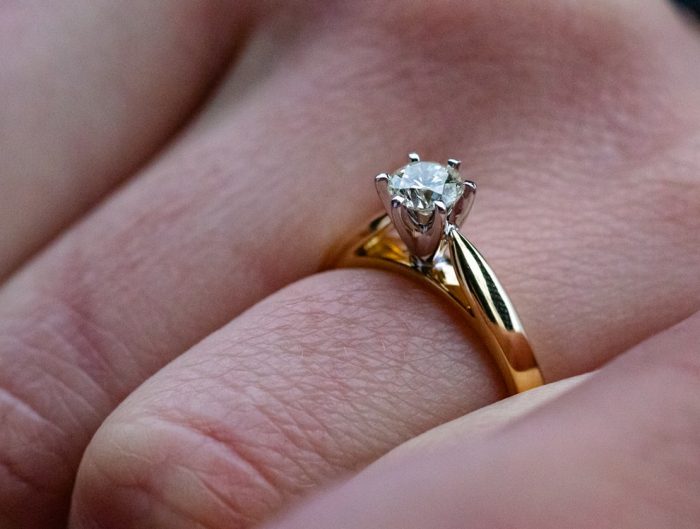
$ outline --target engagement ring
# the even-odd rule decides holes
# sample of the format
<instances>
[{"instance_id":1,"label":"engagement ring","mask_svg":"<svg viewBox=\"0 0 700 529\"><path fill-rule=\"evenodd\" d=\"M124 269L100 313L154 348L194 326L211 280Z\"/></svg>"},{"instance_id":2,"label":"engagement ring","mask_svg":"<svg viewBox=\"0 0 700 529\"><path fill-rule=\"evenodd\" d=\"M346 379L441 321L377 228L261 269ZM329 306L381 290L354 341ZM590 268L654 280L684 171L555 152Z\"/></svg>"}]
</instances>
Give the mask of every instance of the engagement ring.
<instances>
[{"instance_id":1,"label":"engagement ring","mask_svg":"<svg viewBox=\"0 0 700 529\"><path fill-rule=\"evenodd\" d=\"M383 173L375 177L376 189L386 212L371 222L361 235L349 243L333 260L332 267L371 267L399 271L430 285L453 303L484 342L500 369L510 393L518 393L543 384L543 377L520 320L505 290L484 258L474 246L458 229L467 217L475 198L476 184L461 177L459 160L449 159L446 165L423 161L414 153L409 155L409 163L392 173Z\"/></svg>"}]
</instances>

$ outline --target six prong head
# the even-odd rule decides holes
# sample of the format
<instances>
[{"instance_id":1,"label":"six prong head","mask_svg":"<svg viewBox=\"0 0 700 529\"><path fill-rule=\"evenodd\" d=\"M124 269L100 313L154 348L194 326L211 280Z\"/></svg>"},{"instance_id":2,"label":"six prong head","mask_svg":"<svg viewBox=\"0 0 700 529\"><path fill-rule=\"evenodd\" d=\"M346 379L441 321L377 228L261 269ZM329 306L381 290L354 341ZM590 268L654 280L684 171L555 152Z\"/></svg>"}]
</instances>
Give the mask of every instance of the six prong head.
<instances>
[{"instance_id":1,"label":"six prong head","mask_svg":"<svg viewBox=\"0 0 700 529\"><path fill-rule=\"evenodd\" d=\"M450 158L445 166L434 162L422 162L417 153L410 153L408 157L410 163L391 174L381 173L375 177L375 183L379 196L399 235L415 259L422 265L429 265L450 225L459 224L464 221L472 205L476 187L473 182L463 180L459 173L460 161Z\"/></svg>"}]
</instances>

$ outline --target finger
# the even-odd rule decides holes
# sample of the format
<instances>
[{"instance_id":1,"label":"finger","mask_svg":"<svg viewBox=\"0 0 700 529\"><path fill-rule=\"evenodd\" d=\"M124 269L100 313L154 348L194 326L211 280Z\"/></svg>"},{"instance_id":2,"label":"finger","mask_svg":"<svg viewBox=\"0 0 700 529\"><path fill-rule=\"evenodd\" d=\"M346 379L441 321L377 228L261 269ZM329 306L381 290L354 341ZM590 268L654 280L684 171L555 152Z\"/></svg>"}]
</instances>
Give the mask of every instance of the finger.
<instances>
[{"instance_id":1,"label":"finger","mask_svg":"<svg viewBox=\"0 0 700 529\"><path fill-rule=\"evenodd\" d=\"M340 529L375 527L387 528L516 527L544 529L564 527L634 529L657 527L694 528L700 518L700 409L697 398L700 332L700 314L635 348L621 359L560 398L483 437L429 453L414 452L407 458L380 463L352 480L269 527L281 529L334 527Z\"/></svg>"},{"instance_id":2,"label":"finger","mask_svg":"<svg viewBox=\"0 0 700 529\"><path fill-rule=\"evenodd\" d=\"M89 207L150 156L193 109L228 60L248 14L242 3L208 0L204 2L130 0L122 2L72 0L49 3L37 1L14 2L0 9L0 148L0 279L75 217Z\"/></svg>"},{"instance_id":3,"label":"finger","mask_svg":"<svg viewBox=\"0 0 700 529\"><path fill-rule=\"evenodd\" d=\"M468 440L470 441L486 437L513 420L523 416L536 409L559 398L564 394L591 377L594 373L588 373L565 379L562 379L504 399L440 425L422 434L410 439L383 456L383 461L401 461L415 453L421 456L430 451L439 450L451 445L462 444Z\"/></svg>"},{"instance_id":4,"label":"finger","mask_svg":"<svg viewBox=\"0 0 700 529\"><path fill-rule=\"evenodd\" d=\"M98 430L83 458L73 497L73 528L114 527L124 528L188 527L194 520L209 528L248 527L327 480L367 464L413 436L484 405L503 394L502 383L480 349L474 349L472 337L437 298L406 279L377 271L337 271L310 278L267 299L179 358L136 391ZM480 424L492 426L496 410L491 408ZM520 400L525 407L537 405L533 399ZM517 412L511 404L506 414Z\"/></svg>"},{"instance_id":5,"label":"finger","mask_svg":"<svg viewBox=\"0 0 700 529\"><path fill-rule=\"evenodd\" d=\"M132 395L99 429L84 457L74 493L73 526L79 528L185 528L194 521L208 528L247 527L273 512L282 502L337 474L370 462L406 439L504 395L500 380L482 350L473 347L470 333L439 299L407 279L376 271L350 270L332 272L306 279L260 303L165 368ZM410 332L418 325L421 333Z\"/></svg>"},{"instance_id":6,"label":"finger","mask_svg":"<svg viewBox=\"0 0 700 529\"><path fill-rule=\"evenodd\" d=\"M690 270L697 259L694 157L693 140L697 94L691 60L694 41L660 4L637 20L636 9L615 6L623 12L583 11L576 20L586 35L563 31L553 47L547 27L567 24L569 14L549 6L534 14L528 2L505 13L480 2L460 7L430 4L430 8L408 10L400 16L405 32L388 33L386 20L400 13L376 14L369 5L313 16L304 41L292 41L258 87L226 114L226 91L194 129L141 176L24 271L0 295L0 309L7 317L0 336L6 336L1 385L17 398L4 403L15 415L22 438L33 440L8 458L26 481L39 481L33 445L60 456L48 463L66 489L87 439L114 404L155 370L269 292L316 270L324 254L376 209L366 178L384 168L389 156L413 143L464 152L486 188L469 230L510 289L531 334L547 376L554 378L593 367L659 326L685 316L700 295L696 277L678 275L677 269ZM38 439L31 433L39 420L17 401L29 404L59 429ZM428 24L443 41L418 53L416 35ZM586 173L608 175L597 181L595 200L578 201L591 192ZM607 95L616 76L629 77L625 93ZM605 57L622 49L625 61L590 61L591 53ZM26 381L44 380L54 398L47 399ZM263 38L290 30L272 24L261 29ZM590 73L580 86L569 81L581 68ZM546 56L522 54L532 40ZM663 118L657 114L659 86L665 89ZM417 73L453 60L430 76ZM623 126L633 113L639 127ZM563 173L557 184L542 176ZM523 17L533 22L521 36ZM329 64L345 77L329 76ZM632 25L651 26L640 35ZM513 31L510 40L494 36ZM571 119L588 125L571 127ZM670 45L666 33L679 41ZM603 238L598 226L608 226Z\"/></svg>"}]
</instances>

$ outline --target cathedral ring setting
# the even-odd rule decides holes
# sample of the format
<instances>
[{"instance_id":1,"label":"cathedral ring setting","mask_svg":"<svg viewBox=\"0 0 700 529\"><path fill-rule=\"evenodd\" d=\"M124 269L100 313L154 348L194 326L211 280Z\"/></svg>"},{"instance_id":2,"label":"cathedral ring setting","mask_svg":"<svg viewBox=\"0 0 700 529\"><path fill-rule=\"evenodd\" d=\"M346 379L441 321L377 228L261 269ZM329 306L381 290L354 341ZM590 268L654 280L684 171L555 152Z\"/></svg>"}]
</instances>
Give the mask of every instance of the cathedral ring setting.
<instances>
[{"instance_id":1,"label":"cathedral ring setting","mask_svg":"<svg viewBox=\"0 0 700 529\"><path fill-rule=\"evenodd\" d=\"M447 298L476 332L491 354L502 374L508 390L514 394L544 384L542 374L519 317L504 288L482 255L460 230L474 203L476 184L461 177L459 160L451 159L445 164L421 160L417 154L411 153L408 164L391 173L383 173L375 176L375 186L385 212L371 221L358 236L348 242L329 259L329 267L370 267L396 271L414 278Z\"/></svg>"}]
</instances>

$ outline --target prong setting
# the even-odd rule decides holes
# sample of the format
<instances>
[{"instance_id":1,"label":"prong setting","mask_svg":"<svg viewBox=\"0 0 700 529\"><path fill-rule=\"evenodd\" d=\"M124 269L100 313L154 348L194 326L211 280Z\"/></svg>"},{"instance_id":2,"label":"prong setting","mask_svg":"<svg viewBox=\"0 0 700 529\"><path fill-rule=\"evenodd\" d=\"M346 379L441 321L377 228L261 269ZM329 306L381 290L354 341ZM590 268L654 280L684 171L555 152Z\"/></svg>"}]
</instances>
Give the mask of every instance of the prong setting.
<instances>
[{"instance_id":1,"label":"prong setting","mask_svg":"<svg viewBox=\"0 0 700 529\"><path fill-rule=\"evenodd\" d=\"M417 152L408 155L410 163L391 174L381 173L375 177L375 185L380 198L399 236L406 245L418 267L430 266L449 226L463 221L472 205L474 197L475 185L471 182L462 180L458 172L460 161L451 158L445 166L434 162L422 162Z\"/></svg>"}]
</instances>

